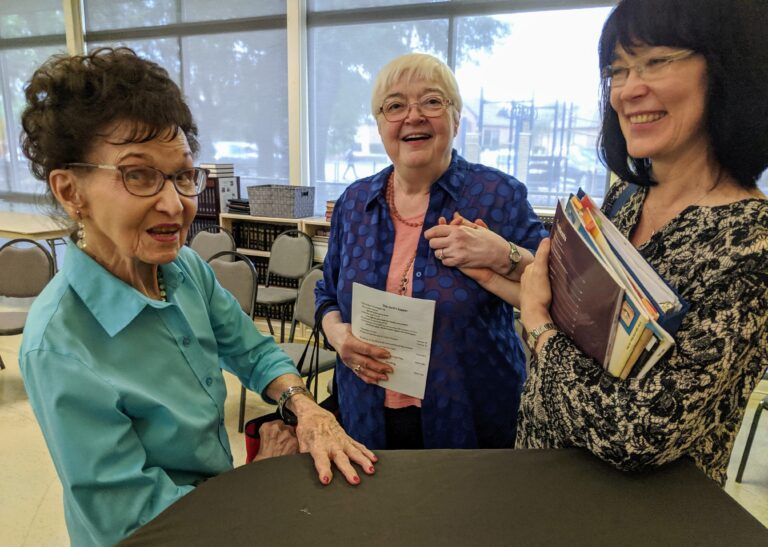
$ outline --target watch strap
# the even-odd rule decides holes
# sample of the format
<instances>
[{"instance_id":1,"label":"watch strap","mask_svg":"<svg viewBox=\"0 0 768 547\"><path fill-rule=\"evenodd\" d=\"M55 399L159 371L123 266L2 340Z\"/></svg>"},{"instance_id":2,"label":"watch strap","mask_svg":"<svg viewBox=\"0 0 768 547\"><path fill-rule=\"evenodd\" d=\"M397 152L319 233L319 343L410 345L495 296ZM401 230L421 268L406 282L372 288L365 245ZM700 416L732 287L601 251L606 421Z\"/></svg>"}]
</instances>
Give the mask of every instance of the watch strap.
<instances>
[{"instance_id":1,"label":"watch strap","mask_svg":"<svg viewBox=\"0 0 768 547\"><path fill-rule=\"evenodd\" d=\"M536 343L541 335L548 331L557 330L557 326L551 322L547 322L526 333L526 344L531 352L535 352Z\"/></svg>"},{"instance_id":2,"label":"watch strap","mask_svg":"<svg viewBox=\"0 0 768 547\"><path fill-rule=\"evenodd\" d=\"M278 413L286 424L290 425L294 425L298 422L295 414L285 407L285 405L289 399L295 395L302 393L312 398L312 396L308 389L302 385L292 386L285 390L280 396L278 400Z\"/></svg>"},{"instance_id":3,"label":"watch strap","mask_svg":"<svg viewBox=\"0 0 768 547\"><path fill-rule=\"evenodd\" d=\"M513 242L507 241L509 248L509 254L508 256L510 265L508 270L506 274L508 276L516 269L522 258L518 248Z\"/></svg>"}]
</instances>

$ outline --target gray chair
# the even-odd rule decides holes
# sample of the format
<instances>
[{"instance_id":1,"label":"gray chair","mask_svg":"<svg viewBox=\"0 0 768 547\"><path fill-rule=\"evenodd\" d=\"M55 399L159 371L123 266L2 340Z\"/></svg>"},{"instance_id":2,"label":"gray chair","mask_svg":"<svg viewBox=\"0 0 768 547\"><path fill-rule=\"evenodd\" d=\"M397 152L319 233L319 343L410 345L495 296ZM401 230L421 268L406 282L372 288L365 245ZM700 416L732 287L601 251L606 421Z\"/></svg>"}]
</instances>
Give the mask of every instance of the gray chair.
<instances>
[{"instance_id":1,"label":"gray chair","mask_svg":"<svg viewBox=\"0 0 768 547\"><path fill-rule=\"evenodd\" d=\"M274 336L274 330L270 318L270 314L274 309L278 309L281 325L280 342L285 342L285 327L286 309L297 300L298 293L297 289L282 287L270 286L272 275L290 279L300 280L311 270L314 251L311 238L305 233L299 230L293 229L282 233L276 238L271 247L266 281L265 285L259 287L256 303L267 307L267 322L270 333Z\"/></svg>"},{"instance_id":2,"label":"gray chair","mask_svg":"<svg viewBox=\"0 0 768 547\"><path fill-rule=\"evenodd\" d=\"M759 402L753 418L749 433L740 463L735 481L737 483L741 483L744 471L749 455L760 417L763 410L768 410L768 395L760 402ZM768 377L768 373L766 373L766 377Z\"/></svg>"},{"instance_id":3,"label":"gray chair","mask_svg":"<svg viewBox=\"0 0 768 547\"><path fill-rule=\"evenodd\" d=\"M14 239L0 246L0 296L20 299L35 297L40 293L54 275L55 271L54 261L49 251L35 241L27 239ZM24 302L19 310L0 311L0 336L18 335L23 332L28 310L28 302ZM1 355L0 357L0 370L5 368Z\"/></svg>"},{"instance_id":4,"label":"gray chair","mask_svg":"<svg viewBox=\"0 0 768 547\"><path fill-rule=\"evenodd\" d=\"M233 251L220 251L211 256L208 261L219 283L235 297L244 313L253 321L254 317L256 297L258 289L258 274L250 259L243 254ZM246 393L245 387L241 387L238 429L239 433L243 431Z\"/></svg>"},{"instance_id":5,"label":"gray chair","mask_svg":"<svg viewBox=\"0 0 768 547\"><path fill-rule=\"evenodd\" d=\"M219 226L211 226L197 233L190 243L189 246L199 254L203 260L209 261L213 255L221 251L236 251L236 244L234 238L230 232L224 228ZM227 261L234 261L233 257L229 256L224 256L220 259Z\"/></svg>"},{"instance_id":6,"label":"gray chair","mask_svg":"<svg viewBox=\"0 0 768 547\"><path fill-rule=\"evenodd\" d=\"M305 277L300 286L294 310L288 342L278 344L291 358L297 366L306 345L305 343L295 343L294 339L297 325L302 324L312 329L315 324L315 286L323 275L321 269L313 269ZM336 353L321 348L319 358L319 373L334 368L336 361ZM302 367L299 371L302 376L308 375L310 363L309 364L310 351L308 351Z\"/></svg>"}]
</instances>

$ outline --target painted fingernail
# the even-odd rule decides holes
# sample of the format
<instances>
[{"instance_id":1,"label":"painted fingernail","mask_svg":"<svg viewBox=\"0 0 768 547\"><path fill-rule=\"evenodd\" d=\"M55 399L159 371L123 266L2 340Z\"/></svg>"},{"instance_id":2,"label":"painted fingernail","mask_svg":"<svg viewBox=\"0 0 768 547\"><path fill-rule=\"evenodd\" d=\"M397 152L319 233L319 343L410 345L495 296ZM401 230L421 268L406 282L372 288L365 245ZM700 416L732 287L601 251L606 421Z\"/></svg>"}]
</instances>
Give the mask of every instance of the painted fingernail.
<instances>
[{"instance_id":1,"label":"painted fingernail","mask_svg":"<svg viewBox=\"0 0 768 547\"><path fill-rule=\"evenodd\" d=\"M324 476L322 479L323 484L328 484L330 482L330 478L328 476Z\"/></svg>"},{"instance_id":2,"label":"painted fingernail","mask_svg":"<svg viewBox=\"0 0 768 547\"><path fill-rule=\"evenodd\" d=\"M371 465L368 469L369 474L370 473L374 473L375 472L375 468L372 466Z\"/></svg>"},{"instance_id":3,"label":"painted fingernail","mask_svg":"<svg viewBox=\"0 0 768 547\"><path fill-rule=\"evenodd\" d=\"M354 476L356 477L352 477L354 478L352 479L354 483L358 483L360 482L360 478L358 476Z\"/></svg>"},{"instance_id":4,"label":"painted fingernail","mask_svg":"<svg viewBox=\"0 0 768 547\"><path fill-rule=\"evenodd\" d=\"M372 458L373 461L376 462L378 461L378 457L375 455L373 455Z\"/></svg>"}]
</instances>

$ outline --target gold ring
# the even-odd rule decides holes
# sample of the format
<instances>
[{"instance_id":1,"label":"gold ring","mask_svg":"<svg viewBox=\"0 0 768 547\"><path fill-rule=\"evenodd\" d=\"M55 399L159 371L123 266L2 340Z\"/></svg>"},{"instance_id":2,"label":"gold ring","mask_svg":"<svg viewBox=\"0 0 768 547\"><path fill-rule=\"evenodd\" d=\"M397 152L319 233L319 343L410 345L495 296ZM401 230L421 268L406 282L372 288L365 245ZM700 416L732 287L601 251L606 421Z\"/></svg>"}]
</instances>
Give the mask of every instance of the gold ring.
<instances>
[{"instance_id":1,"label":"gold ring","mask_svg":"<svg viewBox=\"0 0 768 547\"><path fill-rule=\"evenodd\" d=\"M354 367L353 371L355 374L359 374L362 368L362 366L360 365L358 365Z\"/></svg>"}]
</instances>

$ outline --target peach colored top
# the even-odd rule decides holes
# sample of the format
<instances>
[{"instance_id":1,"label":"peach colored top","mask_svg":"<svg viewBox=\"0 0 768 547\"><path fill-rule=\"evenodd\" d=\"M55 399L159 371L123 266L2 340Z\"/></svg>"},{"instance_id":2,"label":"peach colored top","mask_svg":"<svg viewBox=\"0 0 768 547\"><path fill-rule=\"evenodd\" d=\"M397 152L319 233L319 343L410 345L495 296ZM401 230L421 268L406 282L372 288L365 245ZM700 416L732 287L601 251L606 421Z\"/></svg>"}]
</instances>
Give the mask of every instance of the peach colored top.
<instances>
[{"instance_id":1,"label":"peach colored top","mask_svg":"<svg viewBox=\"0 0 768 547\"><path fill-rule=\"evenodd\" d=\"M412 227L404 224L393 218L393 222L395 226L395 239L393 253L386 285L386 291L400 295L400 287L403 273L416 253L423 227ZM421 399L416 398L386 389L384 407L397 409L412 406L421 407ZM412 296L413 264L411 264L407 274L408 283L405 296ZM405 219L411 222L423 222L426 212L421 215Z\"/></svg>"}]
</instances>

